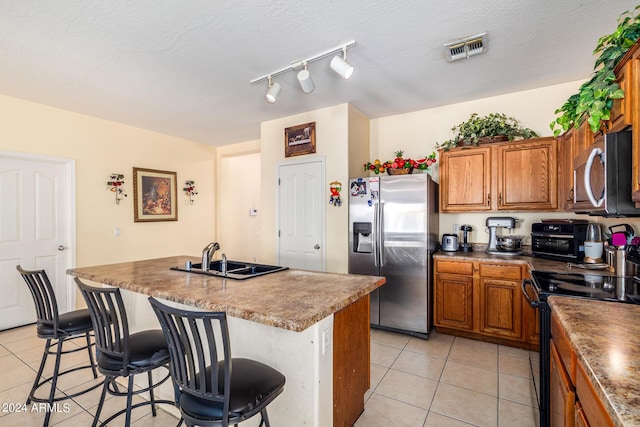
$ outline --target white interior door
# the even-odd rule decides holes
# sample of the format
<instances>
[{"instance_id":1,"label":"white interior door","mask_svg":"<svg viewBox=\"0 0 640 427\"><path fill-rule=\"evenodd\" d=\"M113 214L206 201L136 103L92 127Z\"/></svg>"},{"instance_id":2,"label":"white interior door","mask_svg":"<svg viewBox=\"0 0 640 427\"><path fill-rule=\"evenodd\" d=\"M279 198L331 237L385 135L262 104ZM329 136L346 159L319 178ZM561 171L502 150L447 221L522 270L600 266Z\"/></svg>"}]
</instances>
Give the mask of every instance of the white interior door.
<instances>
[{"instance_id":1,"label":"white interior door","mask_svg":"<svg viewBox=\"0 0 640 427\"><path fill-rule=\"evenodd\" d=\"M324 211L325 207L323 193L323 160L316 160L307 162L280 165L278 171L278 221L279 245L278 252L280 265L298 269L321 271L325 271L324 230Z\"/></svg>"},{"instance_id":2,"label":"white interior door","mask_svg":"<svg viewBox=\"0 0 640 427\"><path fill-rule=\"evenodd\" d=\"M0 301L0 330L34 322L35 318L34 302L26 285L16 270L16 264L26 269L44 269L54 286L59 312L63 313L73 308L71 304L75 299L69 290L66 272L68 265L69 228L71 213L69 208L68 165L63 162L5 156L0 152L0 287L2 294Z\"/></svg>"}]
</instances>

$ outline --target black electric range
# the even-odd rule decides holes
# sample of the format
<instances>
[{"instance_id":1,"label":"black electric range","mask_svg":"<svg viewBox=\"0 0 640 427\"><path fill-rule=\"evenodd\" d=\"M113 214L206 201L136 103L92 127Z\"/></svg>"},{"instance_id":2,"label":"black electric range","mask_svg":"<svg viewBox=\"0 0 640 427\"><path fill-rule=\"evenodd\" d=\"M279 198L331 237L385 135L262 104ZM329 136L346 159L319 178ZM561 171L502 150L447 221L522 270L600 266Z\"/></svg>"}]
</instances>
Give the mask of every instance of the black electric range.
<instances>
[{"instance_id":1,"label":"black electric range","mask_svg":"<svg viewBox=\"0 0 640 427\"><path fill-rule=\"evenodd\" d=\"M524 280L522 285L524 294L532 307L539 310L540 328L540 353L538 358L530 358L531 368L540 417L539 422L540 427L546 427L550 425L550 377L550 327L551 315L547 300L550 295L558 295L622 303L640 304L640 281L639 277L619 276L613 276L600 273L564 273L541 271L532 271L532 280Z\"/></svg>"}]
</instances>

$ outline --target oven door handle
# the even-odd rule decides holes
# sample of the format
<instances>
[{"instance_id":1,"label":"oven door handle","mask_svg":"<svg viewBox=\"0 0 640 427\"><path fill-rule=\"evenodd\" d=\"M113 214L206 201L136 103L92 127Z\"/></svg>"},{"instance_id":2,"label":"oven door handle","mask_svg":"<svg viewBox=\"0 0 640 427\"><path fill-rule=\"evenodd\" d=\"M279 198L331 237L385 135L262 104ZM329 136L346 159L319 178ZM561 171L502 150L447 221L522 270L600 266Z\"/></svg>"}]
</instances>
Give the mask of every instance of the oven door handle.
<instances>
[{"instance_id":1,"label":"oven door handle","mask_svg":"<svg viewBox=\"0 0 640 427\"><path fill-rule=\"evenodd\" d=\"M531 279L524 279L522 282L522 290L525 297L532 308L538 308L539 306L539 297L533 282ZM527 290L528 286L529 287L533 288L533 293L536 295L535 300L530 296Z\"/></svg>"}]
</instances>

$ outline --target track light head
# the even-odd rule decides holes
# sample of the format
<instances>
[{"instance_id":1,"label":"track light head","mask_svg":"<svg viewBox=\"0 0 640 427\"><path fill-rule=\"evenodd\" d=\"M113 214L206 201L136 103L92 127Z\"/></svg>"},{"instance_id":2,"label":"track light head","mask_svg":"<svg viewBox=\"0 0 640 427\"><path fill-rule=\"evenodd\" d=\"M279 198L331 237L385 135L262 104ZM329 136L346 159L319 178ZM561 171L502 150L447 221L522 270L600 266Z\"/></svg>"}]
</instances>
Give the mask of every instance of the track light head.
<instances>
[{"instance_id":1,"label":"track light head","mask_svg":"<svg viewBox=\"0 0 640 427\"><path fill-rule=\"evenodd\" d=\"M307 68L307 63L304 63L304 69L298 72L297 78L302 89L304 93L311 93L315 89L315 85Z\"/></svg>"},{"instance_id":2,"label":"track light head","mask_svg":"<svg viewBox=\"0 0 640 427\"><path fill-rule=\"evenodd\" d=\"M330 63L330 68L339 75L345 79L349 79L352 75L354 71L354 67L346 61L346 53L347 49L345 45L342 50L343 50L343 56L341 57L337 55L333 57Z\"/></svg>"},{"instance_id":3,"label":"track light head","mask_svg":"<svg viewBox=\"0 0 640 427\"><path fill-rule=\"evenodd\" d=\"M277 82L272 82L272 79L270 75L268 78L268 90L266 94L265 93L265 98L267 102L272 103L272 104L276 102L277 98L280 93L282 89L281 85Z\"/></svg>"}]
</instances>

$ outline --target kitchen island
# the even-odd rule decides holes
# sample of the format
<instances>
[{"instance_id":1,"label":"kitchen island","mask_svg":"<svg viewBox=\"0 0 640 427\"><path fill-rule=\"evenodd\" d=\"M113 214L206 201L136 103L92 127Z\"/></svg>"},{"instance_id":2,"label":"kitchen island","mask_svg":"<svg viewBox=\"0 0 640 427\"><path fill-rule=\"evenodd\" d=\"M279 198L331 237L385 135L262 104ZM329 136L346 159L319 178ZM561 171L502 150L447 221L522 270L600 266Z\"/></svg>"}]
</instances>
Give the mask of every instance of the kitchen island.
<instances>
[{"instance_id":1,"label":"kitchen island","mask_svg":"<svg viewBox=\"0 0 640 427\"><path fill-rule=\"evenodd\" d=\"M325 273L297 270L288 270L239 281L201 274L170 270L171 267L184 266L186 261L199 262L198 258L183 256L70 269L67 273L84 280L122 288L132 331L160 327L145 296L153 296L184 308L227 312L233 357L253 358L282 371L286 378L285 391L268 408L273 425L344 426L351 425L364 408L364 393L369 386L369 293L385 283L384 277ZM171 399L172 391L169 387L159 392Z\"/></svg>"},{"instance_id":2,"label":"kitchen island","mask_svg":"<svg viewBox=\"0 0 640 427\"><path fill-rule=\"evenodd\" d=\"M552 311L552 316L558 323L558 334L552 338L558 342L565 340L569 343L569 348L561 346L561 355L568 355L563 361L569 365L569 378L576 386L576 400L579 401L592 425L640 426L640 355L637 351L640 347L640 307L636 305L557 296L550 296L548 301Z\"/></svg>"}]
</instances>

